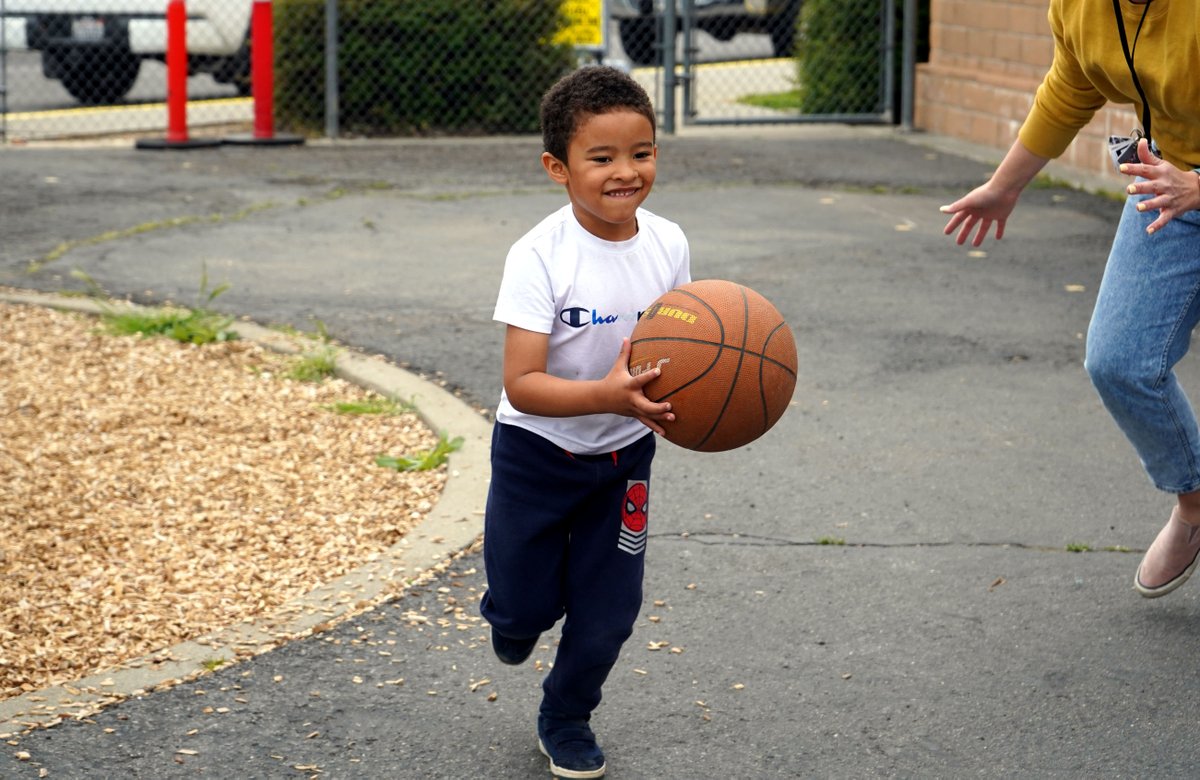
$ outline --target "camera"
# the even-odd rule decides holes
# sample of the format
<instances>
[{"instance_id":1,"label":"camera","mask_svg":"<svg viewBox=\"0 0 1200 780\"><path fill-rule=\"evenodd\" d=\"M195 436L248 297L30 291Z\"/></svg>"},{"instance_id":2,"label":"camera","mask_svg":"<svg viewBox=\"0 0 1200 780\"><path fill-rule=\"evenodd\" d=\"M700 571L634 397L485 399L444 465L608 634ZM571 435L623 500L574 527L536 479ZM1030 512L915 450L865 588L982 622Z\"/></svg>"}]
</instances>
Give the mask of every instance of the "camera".
<instances>
[{"instance_id":1,"label":"camera","mask_svg":"<svg viewBox=\"0 0 1200 780\"><path fill-rule=\"evenodd\" d=\"M1110 136L1108 140L1108 148L1115 168L1119 171L1122 164L1129 163L1140 163L1137 149L1138 143L1143 136L1139 131L1135 131L1131 136Z\"/></svg>"}]
</instances>

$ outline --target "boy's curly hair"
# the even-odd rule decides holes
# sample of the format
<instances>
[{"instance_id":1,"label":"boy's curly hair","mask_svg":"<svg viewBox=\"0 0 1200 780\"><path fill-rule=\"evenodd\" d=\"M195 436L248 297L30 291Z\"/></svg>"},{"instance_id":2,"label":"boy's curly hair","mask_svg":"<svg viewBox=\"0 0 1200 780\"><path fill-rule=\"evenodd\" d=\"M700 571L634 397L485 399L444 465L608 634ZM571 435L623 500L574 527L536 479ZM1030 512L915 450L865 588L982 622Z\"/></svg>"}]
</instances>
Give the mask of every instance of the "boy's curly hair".
<instances>
[{"instance_id":1,"label":"boy's curly hair","mask_svg":"<svg viewBox=\"0 0 1200 780\"><path fill-rule=\"evenodd\" d=\"M540 113L544 150L566 164L568 146L583 118L616 110L630 110L646 116L651 125L652 133L656 133L656 115L648 94L633 78L618 69L607 66L585 66L562 78L547 91L541 100Z\"/></svg>"}]
</instances>

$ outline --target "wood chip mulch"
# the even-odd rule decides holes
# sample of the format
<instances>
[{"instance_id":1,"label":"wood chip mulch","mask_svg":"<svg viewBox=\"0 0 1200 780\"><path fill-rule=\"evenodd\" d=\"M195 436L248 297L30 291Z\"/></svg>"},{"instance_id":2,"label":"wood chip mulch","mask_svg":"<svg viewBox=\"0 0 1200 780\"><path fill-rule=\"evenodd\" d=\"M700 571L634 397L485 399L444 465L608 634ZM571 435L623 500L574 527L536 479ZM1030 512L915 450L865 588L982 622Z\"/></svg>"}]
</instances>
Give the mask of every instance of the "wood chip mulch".
<instances>
[{"instance_id":1,"label":"wood chip mulch","mask_svg":"<svg viewBox=\"0 0 1200 780\"><path fill-rule=\"evenodd\" d=\"M83 677L269 611L371 560L400 540L431 508L446 482L445 466L426 472L400 472L375 465L376 455L408 455L435 447L438 439L415 415L339 414L326 406L369 398L370 392L336 378L310 384L285 378L290 359L241 340L198 347L162 338L118 337L102 333L95 318L29 306L0 305L0 700Z\"/></svg>"}]
</instances>

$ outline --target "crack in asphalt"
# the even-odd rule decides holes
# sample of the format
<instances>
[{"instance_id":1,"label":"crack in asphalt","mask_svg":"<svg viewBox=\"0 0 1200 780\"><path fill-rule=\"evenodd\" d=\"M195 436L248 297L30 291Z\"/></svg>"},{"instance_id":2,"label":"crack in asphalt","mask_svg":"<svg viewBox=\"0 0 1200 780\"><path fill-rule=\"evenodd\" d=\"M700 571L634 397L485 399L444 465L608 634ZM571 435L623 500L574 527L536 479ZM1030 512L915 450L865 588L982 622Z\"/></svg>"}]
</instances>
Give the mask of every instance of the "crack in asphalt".
<instances>
[{"instance_id":1,"label":"crack in asphalt","mask_svg":"<svg viewBox=\"0 0 1200 780\"><path fill-rule=\"evenodd\" d=\"M1031 551L1079 554L1084 553L1111 553L1118 554L1145 553L1144 549L1111 546L1100 548L1064 546L1058 547L1020 542L956 542L952 541L932 542L865 542L814 540L800 540L728 531L690 531L650 534L650 538L666 541L693 542L707 546L730 545L753 546L830 547L847 548L912 549L927 548L975 548L1017 549Z\"/></svg>"}]
</instances>

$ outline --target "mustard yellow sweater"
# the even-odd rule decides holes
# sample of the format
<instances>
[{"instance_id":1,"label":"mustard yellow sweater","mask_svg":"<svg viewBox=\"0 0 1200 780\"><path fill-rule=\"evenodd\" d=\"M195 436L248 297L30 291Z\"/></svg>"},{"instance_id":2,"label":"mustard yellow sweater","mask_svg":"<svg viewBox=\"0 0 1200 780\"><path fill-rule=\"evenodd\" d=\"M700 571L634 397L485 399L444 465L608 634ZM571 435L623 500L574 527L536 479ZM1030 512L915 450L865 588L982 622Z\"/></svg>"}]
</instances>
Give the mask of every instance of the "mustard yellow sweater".
<instances>
[{"instance_id":1,"label":"mustard yellow sweater","mask_svg":"<svg viewBox=\"0 0 1200 780\"><path fill-rule=\"evenodd\" d=\"M1037 91L1033 106L1018 135L1021 141L1031 152L1050 159L1061 155L1077 133L1106 102L1133 104L1140 122L1142 106L1122 50L1111 0L1051 0L1048 16L1055 40L1054 62ZM1165 159L1180 168L1200 168L1200 3L1196 0L1153 0L1148 7L1120 0L1130 49L1144 9L1147 15L1135 48L1134 66L1151 108L1152 135ZM1120 135L1133 128L1122 128Z\"/></svg>"}]
</instances>

